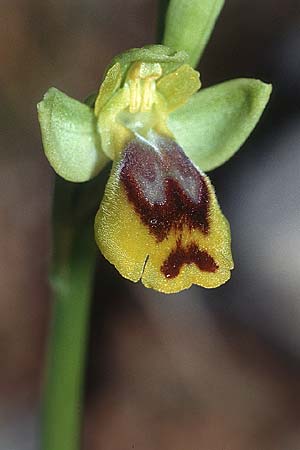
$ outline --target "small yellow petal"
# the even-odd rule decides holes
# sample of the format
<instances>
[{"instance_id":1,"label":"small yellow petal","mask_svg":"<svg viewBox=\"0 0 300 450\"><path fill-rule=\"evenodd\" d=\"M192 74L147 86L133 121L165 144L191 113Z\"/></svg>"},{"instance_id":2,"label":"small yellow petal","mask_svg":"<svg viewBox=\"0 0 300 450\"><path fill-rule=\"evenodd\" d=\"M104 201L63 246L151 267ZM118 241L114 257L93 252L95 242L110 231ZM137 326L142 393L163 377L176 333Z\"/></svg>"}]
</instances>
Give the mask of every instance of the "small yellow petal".
<instances>
[{"instance_id":1,"label":"small yellow petal","mask_svg":"<svg viewBox=\"0 0 300 450\"><path fill-rule=\"evenodd\" d=\"M176 70L161 78L157 83L157 89L160 94L162 94L166 101L168 106L168 111L170 112L178 108L187 102L188 99L196 92L200 89L201 85L199 78L199 72L195 71L193 68L186 64L184 64Z\"/></svg>"},{"instance_id":2,"label":"small yellow petal","mask_svg":"<svg viewBox=\"0 0 300 450\"><path fill-rule=\"evenodd\" d=\"M101 110L98 116L97 121L98 130L101 137L101 142L103 151L110 159L114 160L116 157L124 147L125 143L129 140L132 135L129 129L125 128L118 118L119 113L125 110L129 105L129 101L130 95L129 90L126 86L121 89L119 89L111 99Z\"/></svg>"},{"instance_id":3,"label":"small yellow petal","mask_svg":"<svg viewBox=\"0 0 300 450\"><path fill-rule=\"evenodd\" d=\"M116 63L108 70L104 79L100 87L98 95L95 104L95 115L97 116L108 101L121 85L122 75L121 67L119 63Z\"/></svg>"},{"instance_id":4,"label":"small yellow petal","mask_svg":"<svg viewBox=\"0 0 300 450\"><path fill-rule=\"evenodd\" d=\"M217 287L228 280L233 266L230 248L230 233L229 226L219 207L213 188L207 176L198 171L175 142L168 138L156 137L149 143L138 139L129 143L119 159L115 161L102 203L96 217L95 228L96 241L103 254L117 269L125 277L133 281L141 280L145 286L166 293L178 292L195 284L208 288Z\"/></svg>"}]
</instances>

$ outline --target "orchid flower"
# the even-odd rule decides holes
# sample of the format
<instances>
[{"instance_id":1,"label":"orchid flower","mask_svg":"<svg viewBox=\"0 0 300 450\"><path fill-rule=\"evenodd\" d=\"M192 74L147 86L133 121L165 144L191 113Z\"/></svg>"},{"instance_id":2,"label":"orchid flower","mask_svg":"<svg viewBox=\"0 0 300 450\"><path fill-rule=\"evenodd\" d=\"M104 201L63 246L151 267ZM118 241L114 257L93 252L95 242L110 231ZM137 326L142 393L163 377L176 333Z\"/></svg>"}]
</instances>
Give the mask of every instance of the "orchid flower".
<instances>
[{"instance_id":1,"label":"orchid flower","mask_svg":"<svg viewBox=\"0 0 300 450\"><path fill-rule=\"evenodd\" d=\"M202 90L199 72L195 70L223 4L223 0L171 0L167 13L163 44L131 49L115 57L108 67L97 95L90 97L86 105L71 98L55 88L49 89L38 107L44 149L49 162L58 175L71 182L85 182L96 176L112 160L112 169L95 221L95 239L105 258L113 264L123 277L136 282L140 280L147 287L166 293L178 292L194 284L209 288L218 287L229 279L233 266L229 225L219 206L213 186L205 173L221 165L235 154L256 125L269 99L271 86L255 79L235 79Z\"/></svg>"}]
</instances>

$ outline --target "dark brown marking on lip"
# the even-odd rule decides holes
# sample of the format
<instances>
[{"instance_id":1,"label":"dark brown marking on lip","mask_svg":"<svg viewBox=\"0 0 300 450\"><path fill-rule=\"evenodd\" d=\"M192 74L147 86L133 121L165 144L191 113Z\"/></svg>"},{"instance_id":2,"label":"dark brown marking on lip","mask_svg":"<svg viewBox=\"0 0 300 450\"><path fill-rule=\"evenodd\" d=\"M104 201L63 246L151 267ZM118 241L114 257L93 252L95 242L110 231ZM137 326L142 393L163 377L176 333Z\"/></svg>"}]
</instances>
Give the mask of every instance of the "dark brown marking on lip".
<instances>
[{"instance_id":1,"label":"dark brown marking on lip","mask_svg":"<svg viewBox=\"0 0 300 450\"><path fill-rule=\"evenodd\" d=\"M155 236L159 243L166 238L171 229L181 230L185 224L189 229L198 229L205 234L208 233L209 227L208 215L209 199L209 192L205 178L194 166L177 143L170 139L157 136L154 146L140 139L136 139L128 144L124 151L120 166L120 179L129 200L134 206L136 212L144 223Z\"/></svg>"},{"instance_id":2,"label":"dark brown marking on lip","mask_svg":"<svg viewBox=\"0 0 300 450\"><path fill-rule=\"evenodd\" d=\"M183 248L181 243L182 242L178 241L176 247L170 254L164 262L161 267L161 271L165 277L169 279L178 276L183 265L188 264L196 264L201 271L210 272L214 273L218 269L218 265L217 265L212 257L205 251L199 249L195 243L191 243L187 248Z\"/></svg>"}]
</instances>

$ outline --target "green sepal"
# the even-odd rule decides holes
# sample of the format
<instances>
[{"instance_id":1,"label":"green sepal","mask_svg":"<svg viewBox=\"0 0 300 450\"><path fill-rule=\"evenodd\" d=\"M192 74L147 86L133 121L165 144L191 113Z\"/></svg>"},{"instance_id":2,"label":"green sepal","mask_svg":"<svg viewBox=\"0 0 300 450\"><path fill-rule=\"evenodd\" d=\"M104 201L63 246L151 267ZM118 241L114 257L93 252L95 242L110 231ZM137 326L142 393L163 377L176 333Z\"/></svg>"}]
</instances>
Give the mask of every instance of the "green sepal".
<instances>
[{"instance_id":1,"label":"green sepal","mask_svg":"<svg viewBox=\"0 0 300 450\"><path fill-rule=\"evenodd\" d=\"M181 65L187 62L188 58L188 54L184 51L178 51L163 45L159 44L157 45L150 45L140 48L133 48L126 51L114 57L111 63L108 68L108 70L117 63L119 63L121 67L123 80L128 69L131 64L137 61L142 61L148 63L160 63L163 70L164 75L174 70Z\"/></svg>"},{"instance_id":2,"label":"green sepal","mask_svg":"<svg viewBox=\"0 0 300 450\"><path fill-rule=\"evenodd\" d=\"M183 50L187 52L189 56L188 62L192 67L196 67L208 41L218 16L224 4L224 0L171 0L166 15L165 31L163 41L165 45L178 50Z\"/></svg>"},{"instance_id":3,"label":"green sepal","mask_svg":"<svg viewBox=\"0 0 300 450\"><path fill-rule=\"evenodd\" d=\"M272 86L255 79L234 79L200 91L196 94L183 106L170 114L168 120L168 126L177 141L191 160L200 168L205 171L211 170L221 165L231 158L247 138L257 123L270 97Z\"/></svg>"},{"instance_id":4,"label":"green sepal","mask_svg":"<svg viewBox=\"0 0 300 450\"><path fill-rule=\"evenodd\" d=\"M109 160L102 151L100 137L97 130L96 118L93 111L89 106L69 97L65 94L55 88L50 88L45 95L43 99L38 105L38 114L41 130L44 150L49 162L58 175L69 181L78 182L83 182L89 180L99 173Z\"/></svg>"}]
</instances>

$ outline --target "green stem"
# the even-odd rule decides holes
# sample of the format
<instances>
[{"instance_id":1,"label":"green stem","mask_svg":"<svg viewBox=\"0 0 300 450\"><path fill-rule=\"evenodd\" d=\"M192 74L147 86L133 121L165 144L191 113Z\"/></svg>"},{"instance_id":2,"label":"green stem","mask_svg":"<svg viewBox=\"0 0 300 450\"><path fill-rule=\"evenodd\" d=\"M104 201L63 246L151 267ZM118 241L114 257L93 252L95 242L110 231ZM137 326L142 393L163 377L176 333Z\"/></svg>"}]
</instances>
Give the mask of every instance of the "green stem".
<instances>
[{"instance_id":1,"label":"green stem","mask_svg":"<svg viewBox=\"0 0 300 450\"><path fill-rule=\"evenodd\" d=\"M159 0L158 3L158 11L157 30L157 41L158 43L162 43L164 32L165 22L165 18L166 14L169 4L169 0Z\"/></svg>"},{"instance_id":2,"label":"green stem","mask_svg":"<svg viewBox=\"0 0 300 450\"><path fill-rule=\"evenodd\" d=\"M85 218L78 215L79 205L83 203L78 193L82 194L82 188L57 178L56 182L54 202L54 230L52 280L54 298L53 319L49 342L49 346L43 404L41 446L41 450L79 450L81 445L82 396L88 324L92 284L94 272L96 249L93 238L92 217L89 213Z\"/></svg>"}]
</instances>

